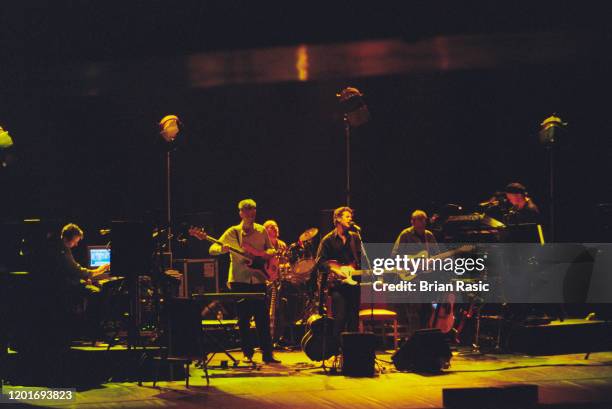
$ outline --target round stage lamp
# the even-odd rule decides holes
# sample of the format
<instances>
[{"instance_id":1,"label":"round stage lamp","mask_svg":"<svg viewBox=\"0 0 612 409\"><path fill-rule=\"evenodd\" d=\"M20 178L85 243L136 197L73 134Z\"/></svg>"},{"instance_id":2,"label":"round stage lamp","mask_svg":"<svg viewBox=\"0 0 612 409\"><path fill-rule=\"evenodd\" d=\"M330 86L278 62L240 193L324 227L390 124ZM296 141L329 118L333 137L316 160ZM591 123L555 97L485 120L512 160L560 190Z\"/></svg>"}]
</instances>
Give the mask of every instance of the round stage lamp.
<instances>
[{"instance_id":1,"label":"round stage lamp","mask_svg":"<svg viewBox=\"0 0 612 409\"><path fill-rule=\"evenodd\" d=\"M352 128L356 128L368 122L370 118L368 108L363 99L364 94L360 92L357 88L351 87L346 87L337 94L336 95L339 101L346 120Z\"/></svg>"},{"instance_id":2,"label":"round stage lamp","mask_svg":"<svg viewBox=\"0 0 612 409\"><path fill-rule=\"evenodd\" d=\"M166 142L174 142L176 138L180 131L180 127L181 123L177 115L166 115L161 119L159 123L160 129L160 133Z\"/></svg>"},{"instance_id":3,"label":"round stage lamp","mask_svg":"<svg viewBox=\"0 0 612 409\"><path fill-rule=\"evenodd\" d=\"M13 141L8 131L4 130L4 129L1 125L0 128L0 149L8 148L12 146L13 145Z\"/></svg>"},{"instance_id":4,"label":"round stage lamp","mask_svg":"<svg viewBox=\"0 0 612 409\"><path fill-rule=\"evenodd\" d=\"M554 114L543 120L540 124L539 139L542 144L547 146L555 144L558 140L559 135L561 134L563 129L567 126L567 123L562 121L562 119Z\"/></svg>"}]
</instances>

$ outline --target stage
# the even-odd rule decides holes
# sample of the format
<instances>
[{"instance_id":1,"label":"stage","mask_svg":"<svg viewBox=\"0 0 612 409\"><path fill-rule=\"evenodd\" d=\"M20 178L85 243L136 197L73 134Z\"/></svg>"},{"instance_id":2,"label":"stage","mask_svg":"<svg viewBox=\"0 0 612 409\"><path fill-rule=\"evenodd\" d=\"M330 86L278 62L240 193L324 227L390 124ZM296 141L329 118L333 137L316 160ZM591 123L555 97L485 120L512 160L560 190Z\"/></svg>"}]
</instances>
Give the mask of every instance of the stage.
<instances>
[{"instance_id":1,"label":"stage","mask_svg":"<svg viewBox=\"0 0 612 409\"><path fill-rule=\"evenodd\" d=\"M607 102L612 88L612 34L607 9L577 4L471 5L348 3L281 5L239 1L125 2L121 6L88 0L32 5L9 0L3 9L0 30L5 58L0 73L0 286L0 409L8 390L70 388L77 398L60 403L22 402L23 407L100 408L202 407L247 409L288 408L612 408L612 190L605 176L612 172L612 120ZM374 377L349 377L311 360L335 352ZM255 366L235 365L223 353L227 348L240 361L256 344ZM399 372L401 366L445 368L439 373ZM451 405L453 393L487 401ZM390 348L408 357L395 366ZM272 351L278 344L295 348ZM205 364L208 351L219 351Z\"/></svg>"},{"instance_id":2,"label":"stage","mask_svg":"<svg viewBox=\"0 0 612 409\"><path fill-rule=\"evenodd\" d=\"M585 354L574 354L543 356L475 354L461 350L455 352L449 369L438 375L429 375L397 372L390 362L390 354L379 352L377 356L382 370L373 378L351 378L340 375L326 375L301 352L278 352L276 356L282 360L282 364L264 366L259 369L244 368L210 369L210 387L206 385L202 370L191 367L190 387L186 389L184 380L159 382L156 389L149 380L140 386L135 382L107 383L85 390L78 390L75 402L50 407L132 408L171 407L183 408L196 407L233 408L312 408L316 407L343 408L443 408L442 388L496 387L513 384L537 385L540 405L559 407L610 407L612 403L612 352L595 352L585 361ZM217 353L211 364L217 366L224 355ZM256 361L260 360L260 354L255 354Z\"/></svg>"}]
</instances>

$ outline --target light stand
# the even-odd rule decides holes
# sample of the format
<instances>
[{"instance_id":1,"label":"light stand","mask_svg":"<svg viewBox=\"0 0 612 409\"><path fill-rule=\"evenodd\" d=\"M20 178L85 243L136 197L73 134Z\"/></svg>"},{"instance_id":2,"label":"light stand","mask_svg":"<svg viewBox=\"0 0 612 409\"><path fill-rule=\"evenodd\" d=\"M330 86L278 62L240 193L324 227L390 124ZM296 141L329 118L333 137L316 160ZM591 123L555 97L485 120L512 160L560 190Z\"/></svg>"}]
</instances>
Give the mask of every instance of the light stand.
<instances>
[{"instance_id":1,"label":"light stand","mask_svg":"<svg viewBox=\"0 0 612 409\"><path fill-rule=\"evenodd\" d=\"M547 151L549 172L548 201L549 199L549 233L550 237L549 241L554 242L555 240L555 196L556 192L555 157L555 149L558 142L559 138L567 124L554 114L547 118L540 124L541 128L539 132L539 140L545 147Z\"/></svg>"},{"instance_id":2,"label":"light stand","mask_svg":"<svg viewBox=\"0 0 612 409\"><path fill-rule=\"evenodd\" d=\"M180 131L180 127L182 124L177 115L166 115L159 121L160 130L160 134L164 140L169 145L166 150L166 217L167 229L166 252L169 258L168 263L168 268L172 268L173 263L172 248L172 212L171 189L171 158L176 138Z\"/></svg>"},{"instance_id":3,"label":"light stand","mask_svg":"<svg viewBox=\"0 0 612 409\"><path fill-rule=\"evenodd\" d=\"M358 89L351 87L347 87L340 91L336 96L339 100L344 115L343 118L345 129L345 144L346 166L346 205L350 207L351 189L350 177L351 171L351 160L350 149L351 129L359 127L369 121L370 115L367 107L363 99L363 95Z\"/></svg>"}]
</instances>

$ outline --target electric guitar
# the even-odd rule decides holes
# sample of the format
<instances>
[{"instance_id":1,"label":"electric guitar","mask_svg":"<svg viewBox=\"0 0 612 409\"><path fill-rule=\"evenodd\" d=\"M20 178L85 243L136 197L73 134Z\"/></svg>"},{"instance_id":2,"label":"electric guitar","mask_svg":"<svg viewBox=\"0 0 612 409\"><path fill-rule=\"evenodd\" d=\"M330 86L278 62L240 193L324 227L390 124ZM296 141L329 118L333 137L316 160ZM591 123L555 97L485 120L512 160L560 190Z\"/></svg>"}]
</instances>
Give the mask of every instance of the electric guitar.
<instances>
[{"instance_id":1,"label":"electric guitar","mask_svg":"<svg viewBox=\"0 0 612 409\"><path fill-rule=\"evenodd\" d=\"M332 283L342 283L352 285L356 285L359 283L353 279L353 277L363 275L367 270L360 270L356 269L356 265L352 263L351 264L343 265L339 263L335 260L331 260L327 262L330 271L328 278Z\"/></svg>"},{"instance_id":2,"label":"electric guitar","mask_svg":"<svg viewBox=\"0 0 612 409\"><path fill-rule=\"evenodd\" d=\"M246 264L252 273L256 275L265 281L275 281L278 277L278 258L274 257L264 258L265 252L257 250L245 243L242 249L228 245L210 236L201 228L195 227L191 227L188 231L189 235L200 240L206 240L212 243L227 247L230 252L246 259Z\"/></svg>"}]
</instances>

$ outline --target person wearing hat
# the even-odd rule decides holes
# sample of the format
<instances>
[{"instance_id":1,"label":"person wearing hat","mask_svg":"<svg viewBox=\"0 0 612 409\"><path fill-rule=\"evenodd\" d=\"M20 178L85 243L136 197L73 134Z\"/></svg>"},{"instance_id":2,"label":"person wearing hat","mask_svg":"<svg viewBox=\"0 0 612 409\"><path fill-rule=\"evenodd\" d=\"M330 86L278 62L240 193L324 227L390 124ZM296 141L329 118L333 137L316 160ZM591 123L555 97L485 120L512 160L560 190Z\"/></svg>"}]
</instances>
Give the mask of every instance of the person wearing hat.
<instances>
[{"instance_id":1,"label":"person wearing hat","mask_svg":"<svg viewBox=\"0 0 612 409\"><path fill-rule=\"evenodd\" d=\"M228 228L218 240L224 245L216 244L211 245L209 251L210 255L218 255L227 253L230 247L239 248L252 255L269 259L276 254L266 230L262 225L255 223L256 213L256 203L252 198L239 201L238 208L241 220L240 224ZM253 363L254 347L250 334L250 321L254 316L262 354L262 358L265 363L281 363L272 355L272 342L270 334L270 321L265 300L252 300L244 299L237 303L238 322L244 359L248 363ZM262 273L251 268L248 259L232 252L230 256L230 263L228 281L228 286L233 292L256 293L266 293L266 278Z\"/></svg>"},{"instance_id":2,"label":"person wearing hat","mask_svg":"<svg viewBox=\"0 0 612 409\"><path fill-rule=\"evenodd\" d=\"M507 185L505 189L505 195L510 207L505 217L506 223L511 225L529 223L537 223L539 219L539 208L534 204L532 199L528 195L525 186L518 182L514 182Z\"/></svg>"}]
</instances>

